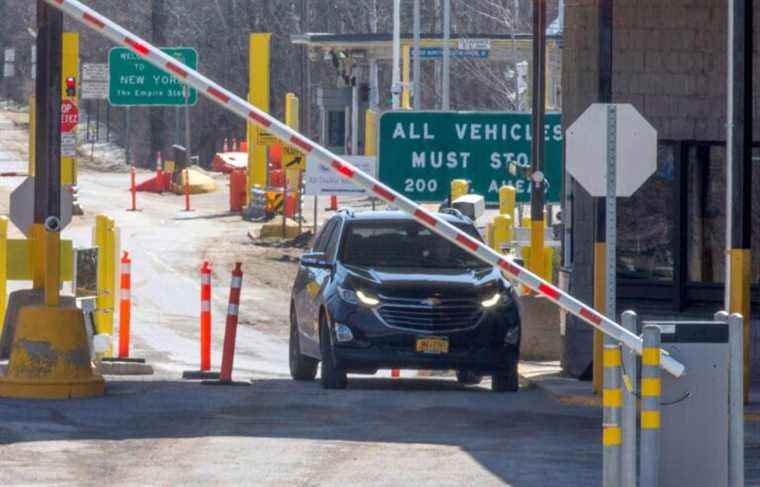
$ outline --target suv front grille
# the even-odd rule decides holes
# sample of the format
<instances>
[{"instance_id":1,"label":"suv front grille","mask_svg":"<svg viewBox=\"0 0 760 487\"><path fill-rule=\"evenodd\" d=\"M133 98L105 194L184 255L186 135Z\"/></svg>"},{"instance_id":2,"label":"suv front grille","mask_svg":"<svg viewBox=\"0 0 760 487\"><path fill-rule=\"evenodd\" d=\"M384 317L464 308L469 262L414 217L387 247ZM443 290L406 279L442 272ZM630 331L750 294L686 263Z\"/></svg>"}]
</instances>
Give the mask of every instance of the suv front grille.
<instances>
[{"instance_id":1,"label":"suv front grille","mask_svg":"<svg viewBox=\"0 0 760 487\"><path fill-rule=\"evenodd\" d=\"M471 329L476 327L483 318L484 312L477 300L469 299L440 298L439 303L433 304L425 303L426 300L381 297L382 304L376 308L376 312L380 319L390 327L419 333L431 334L451 332Z\"/></svg>"}]
</instances>

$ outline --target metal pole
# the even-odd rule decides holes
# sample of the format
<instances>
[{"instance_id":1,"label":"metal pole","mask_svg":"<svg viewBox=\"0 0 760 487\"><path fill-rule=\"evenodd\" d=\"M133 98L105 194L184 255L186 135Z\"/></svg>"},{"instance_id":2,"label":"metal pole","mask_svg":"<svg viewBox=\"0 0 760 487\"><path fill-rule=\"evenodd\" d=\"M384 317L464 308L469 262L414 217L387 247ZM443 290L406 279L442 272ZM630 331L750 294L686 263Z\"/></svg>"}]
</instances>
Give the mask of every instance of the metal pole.
<instances>
[{"instance_id":1,"label":"metal pole","mask_svg":"<svg viewBox=\"0 0 760 487\"><path fill-rule=\"evenodd\" d=\"M637 487L637 408L636 387L638 383L637 357L635 353L626 347L622 350L623 378L622 432L622 448L621 487ZM625 311L622 316L621 325L632 333L638 334L638 317L634 311Z\"/></svg>"},{"instance_id":2,"label":"metal pole","mask_svg":"<svg viewBox=\"0 0 760 487\"><path fill-rule=\"evenodd\" d=\"M189 101L190 95L188 86L183 86L183 92L185 104L185 142L187 158L187 167L191 166L191 136L190 113L190 105Z\"/></svg>"},{"instance_id":3,"label":"metal pole","mask_svg":"<svg viewBox=\"0 0 760 487\"><path fill-rule=\"evenodd\" d=\"M748 270L751 266L752 187L753 85L753 51L754 13L752 0L730 0L728 16L728 76L727 99L727 197L726 242L728 250L726 257L725 299L727 311L741 314L745 319L744 344L744 385L745 402L749 399L750 379L750 331L749 327L751 276Z\"/></svg>"},{"instance_id":4,"label":"metal pole","mask_svg":"<svg viewBox=\"0 0 760 487\"><path fill-rule=\"evenodd\" d=\"M131 127L131 115L130 108L131 107L127 106L125 116L126 120L125 127L125 155L126 163L129 167L131 164L131 151L130 147L131 143L130 139Z\"/></svg>"},{"instance_id":5,"label":"metal pole","mask_svg":"<svg viewBox=\"0 0 760 487\"><path fill-rule=\"evenodd\" d=\"M180 144L181 122L181 109L178 105L175 108L175 123L174 138L175 144Z\"/></svg>"},{"instance_id":6,"label":"metal pole","mask_svg":"<svg viewBox=\"0 0 760 487\"><path fill-rule=\"evenodd\" d=\"M641 387L641 425L640 440L641 444L640 461L640 486L645 487L657 487L659 479L660 441L660 411L661 391L660 366L660 330L658 326L648 325L643 330L642 368Z\"/></svg>"},{"instance_id":7,"label":"metal pole","mask_svg":"<svg viewBox=\"0 0 760 487\"><path fill-rule=\"evenodd\" d=\"M356 84L352 87L351 128L352 132L351 137L352 146L351 155L359 155L359 110L360 112L359 103L359 89Z\"/></svg>"},{"instance_id":8,"label":"metal pole","mask_svg":"<svg viewBox=\"0 0 760 487\"><path fill-rule=\"evenodd\" d=\"M450 110L450 48L451 26L450 13L451 9L450 0L443 0L443 50L442 73L442 110L446 111Z\"/></svg>"},{"instance_id":9,"label":"metal pole","mask_svg":"<svg viewBox=\"0 0 760 487\"><path fill-rule=\"evenodd\" d=\"M607 172L606 205L606 239L607 243L606 264L606 309L607 315L612 321L616 319L616 249L617 227L616 200L616 192L617 186L616 181L617 143L617 105L609 104L607 114Z\"/></svg>"},{"instance_id":10,"label":"metal pole","mask_svg":"<svg viewBox=\"0 0 760 487\"><path fill-rule=\"evenodd\" d=\"M546 7L545 0L534 0L533 25L534 35L533 54L532 141L531 212L532 227L531 244L531 259L533 272L538 272L543 262L543 245L544 241L543 228L545 198L544 191L545 184L544 167L545 133L545 43L546 21Z\"/></svg>"},{"instance_id":11,"label":"metal pole","mask_svg":"<svg viewBox=\"0 0 760 487\"><path fill-rule=\"evenodd\" d=\"M741 315L733 314L729 317L726 312L716 313L715 320L729 324L729 345L730 349L729 364L729 475L728 487L744 487L744 409L743 376L743 349L744 321Z\"/></svg>"},{"instance_id":12,"label":"metal pole","mask_svg":"<svg viewBox=\"0 0 760 487\"><path fill-rule=\"evenodd\" d=\"M415 111L420 111L422 106L421 75L421 13L420 0L414 0L413 41L414 42L413 49L413 107Z\"/></svg>"},{"instance_id":13,"label":"metal pole","mask_svg":"<svg viewBox=\"0 0 760 487\"><path fill-rule=\"evenodd\" d=\"M609 105L607 115L607 138L608 142L607 155L607 223L606 230L607 234L606 275L607 288L606 297L606 313L609 319L615 320L616 315L615 296L615 278L616 200L616 162L617 110L615 105ZM604 474L615 475L606 478L604 485L609 486L619 485L621 464L621 448L618 442L618 446L612 445L604 449ZM603 394L605 405L610 388L619 390L619 376L614 378L607 368L607 355L612 347L618 347L617 342L606 335L604 341L604 358L605 366L604 373ZM620 411L618 406L617 411L611 407L604 407L604 424L620 425Z\"/></svg>"},{"instance_id":14,"label":"metal pole","mask_svg":"<svg viewBox=\"0 0 760 487\"><path fill-rule=\"evenodd\" d=\"M61 137L60 130L61 95L62 35L63 16L61 12L49 7L45 2L37 1L37 24L38 30L36 50L37 54L36 75L36 105L35 174L34 223L43 224L48 217L60 217L60 193L61 189L60 178Z\"/></svg>"},{"instance_id":15,"label":"metal pole","mask_svg":"<svg viewBox=\"0 0 760 487\"><path fill-rule=\"evenodd\" d=\"M99 99L97 100L96 101L96 142L100 142L100 106L101 104Z\"/></svg>"},{"instance_id":16,"label":"metal pole","mask_svg":"<svg viewBox=\"0 0 760 487\"><path fill-rule=\"evenodd\" d=\"M401 0L394 0L394 15L393 19L394 23L393 40L393 56L392 79L392 85L391 89L392 93L392 105L394 110L398 110L400 107L400 101L402 89L401 84L401 72L400 68L401 56L400 28L401 30L400 7Z\"/></svg>"}]
</instances>

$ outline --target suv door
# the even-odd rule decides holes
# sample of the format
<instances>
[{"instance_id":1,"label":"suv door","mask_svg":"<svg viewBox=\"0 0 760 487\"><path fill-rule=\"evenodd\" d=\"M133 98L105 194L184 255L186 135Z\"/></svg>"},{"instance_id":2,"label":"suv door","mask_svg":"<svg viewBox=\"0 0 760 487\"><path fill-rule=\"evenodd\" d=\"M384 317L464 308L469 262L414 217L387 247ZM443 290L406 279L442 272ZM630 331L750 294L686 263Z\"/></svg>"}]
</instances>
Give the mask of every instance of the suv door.
<instances>
[{"instance_id":1,"label":"suv door","mask_svg":"<svg viewBox=\"0 0 760 487\"><path fill-rule=\"evenodd\" d=\"M318 333L319 307L322 287L325 280L325 276L330 274L331 270L300 265L294 288L294 298L300 333L307 338L308 343L303 343L305 349L301 351L311 355L318 354ZM338 222L337 219L330 219L323 227L316 239L311 252L325 252Z\"/></svg>"}]
</instances>

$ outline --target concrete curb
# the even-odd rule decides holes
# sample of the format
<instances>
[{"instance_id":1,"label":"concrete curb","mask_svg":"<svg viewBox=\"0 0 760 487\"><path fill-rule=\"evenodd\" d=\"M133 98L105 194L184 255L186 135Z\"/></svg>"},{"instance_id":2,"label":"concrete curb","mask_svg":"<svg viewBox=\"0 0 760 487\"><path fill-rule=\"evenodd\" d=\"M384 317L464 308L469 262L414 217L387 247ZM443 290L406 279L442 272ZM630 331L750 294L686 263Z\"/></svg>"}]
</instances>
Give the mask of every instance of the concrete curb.
<instances>
[{"instance_id":1,"label":"concrete curb","mask_svg":"<svg viewBox=\"0 0 760 487\"><path fill-rule=\"evenodd\" d=\"M95 364L96 372L102 375L111 375L128 376L132 375L136 376L141 375L153 375L154 373L152 366L143 363L131 362L120 362L116 361L112 362L103 362L97 361Z\"/></svg>"}]
</instances>

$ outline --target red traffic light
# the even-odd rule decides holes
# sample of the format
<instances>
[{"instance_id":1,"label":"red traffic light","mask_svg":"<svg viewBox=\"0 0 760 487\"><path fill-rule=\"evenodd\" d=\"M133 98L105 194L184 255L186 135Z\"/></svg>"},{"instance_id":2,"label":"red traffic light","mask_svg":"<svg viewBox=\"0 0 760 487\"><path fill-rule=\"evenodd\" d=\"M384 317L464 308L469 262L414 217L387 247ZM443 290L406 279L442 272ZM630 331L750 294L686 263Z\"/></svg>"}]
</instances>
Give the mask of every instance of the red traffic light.
<instances>
[{"instance_id":1,"label":"red traffic light","mask_svg":"<svg viewBox=\"0 0 760 487\"><path fill-rule=\"evenodd\" d=\"M74 77L68 77L65 82L66 84L66 92L68 97L75 97L76 95L76 78Z\"/></svg>"}]
</instances>

